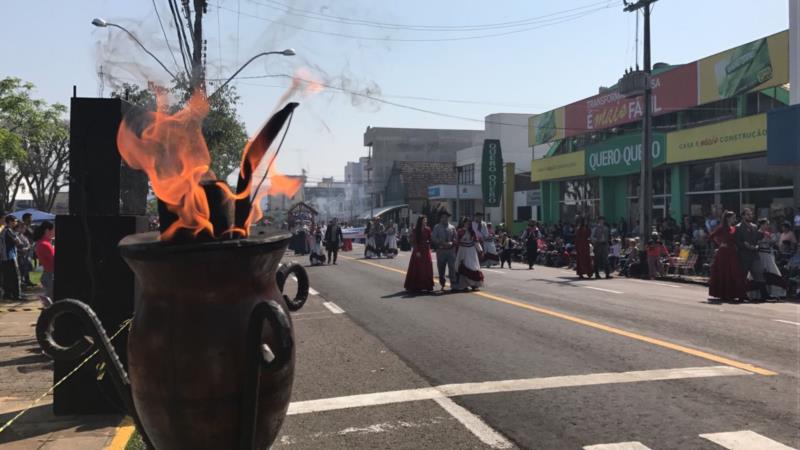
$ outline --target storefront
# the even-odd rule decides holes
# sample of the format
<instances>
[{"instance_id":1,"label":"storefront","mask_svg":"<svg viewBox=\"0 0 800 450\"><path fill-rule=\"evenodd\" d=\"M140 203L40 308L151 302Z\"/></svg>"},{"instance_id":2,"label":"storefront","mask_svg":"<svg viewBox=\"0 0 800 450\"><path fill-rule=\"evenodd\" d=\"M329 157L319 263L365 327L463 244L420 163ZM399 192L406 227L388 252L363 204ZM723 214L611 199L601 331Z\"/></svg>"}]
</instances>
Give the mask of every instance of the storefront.
<instances>
[{"instance_id":1,"label":"storefront","mask_svg":"<svg viewBox=\"0 0 800 450\"><path fill-rule=\"evenodd\" d=\"M680 221L683 214L703 218L728 209L739 213L745 208L752 208L757 216L783 220L789 208L797 208L793 196L796 167L767 165L767 112L788 104L788 32L784 31L688 64L657 69L653 76L653 102L654 130L651 151L653 166L652 218L657 222L670 216ZM552 150L544 158L531 161L531 179L542 183L542 218L545 222L572 221L577 214L592 219L604 215L610 223L624 221L634 225L639 217L642 140L640 128L642 112L641 97L626 98L614 89L533 117L529 125L529 140L532 147L549 144ZM754 62L746 68L742 63L745 59Z\"/></svg>"}]
</instances>

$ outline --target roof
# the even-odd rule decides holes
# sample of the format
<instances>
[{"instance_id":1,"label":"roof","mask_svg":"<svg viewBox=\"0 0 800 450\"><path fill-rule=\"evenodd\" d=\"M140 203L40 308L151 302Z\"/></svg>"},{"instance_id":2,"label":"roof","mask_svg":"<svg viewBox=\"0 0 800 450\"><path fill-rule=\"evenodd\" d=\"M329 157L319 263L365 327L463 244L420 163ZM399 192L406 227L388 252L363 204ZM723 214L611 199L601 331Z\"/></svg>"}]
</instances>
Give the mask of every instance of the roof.
<instances>
[{"instance_id":1,"label":"roof","mask_svg":"<svg viewBox=\"0 0 800 450\"><path fill-rule=\"evenodd\" d=\"M288 212L291 213L298 209L302 207L308 210L312 213L316 215L319 213L316 209L304 202L299 202L289 208Z\"/></svg>"}]
</instances>

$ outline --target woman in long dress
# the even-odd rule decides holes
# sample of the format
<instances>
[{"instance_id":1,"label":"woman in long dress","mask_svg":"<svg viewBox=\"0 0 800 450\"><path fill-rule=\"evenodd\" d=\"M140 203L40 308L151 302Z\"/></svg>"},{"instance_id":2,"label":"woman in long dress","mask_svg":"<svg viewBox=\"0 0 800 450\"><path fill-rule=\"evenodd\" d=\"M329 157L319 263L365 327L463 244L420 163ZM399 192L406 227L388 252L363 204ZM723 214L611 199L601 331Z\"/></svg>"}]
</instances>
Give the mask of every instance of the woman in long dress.
<instances>
[{"instance_id":1,"label":"woman in long dress","mask_svg":"<svg viewBox=\"0 0 800 450\"><path fill-rule=\"evenodd\" d=\"M413 250L410 259L404 285L405 290L411 292L428 291L432 291L434 287L433 276L433 268L430 248L431 230L427 225L427 220L426 216L422 215L418 219L412 234L412 246Z\"/></svg>"},{"instance_id":2,"label":"woman in long dress","mask_svg":"<svg viewBox=\"0 0 800 450\"><path fill-rule=\"evenodd\" d=\"M457 281L454 290L465 290L469 288L476 290L483 286L484 275L481 270L480 261L480 255L483 251L479 241L470 225L468 217L462 220L462 225L458 231L456 240L457 250L455 265L457 269Z\"/></svg>"},{"instance_id":3,"label":"woman in long dress","mask_svg":"<svg viewBox=\"0 0 800 450\"><path fill-rule=\"evenodd\" d=\"M315 225L313 234L314 242L310 255L310 261L312 266L320 265L325 263L326 257L322 245L323 235L320 227Z\"/></svg>"},{"instance_id":4,"label":"woman in long dress","mask_svg":"<svg viewBox=\"0 0 800 450\"><path fill-rule=\"evenodd\" d=\"M586 225L585 218L578 218L578 226L575 232L576 268L577 275L581 278L586 274L590 279L593 273L592 266L592 260L590 252L590 230Z\"/></svg>"},{"instance_id":5,"label":"woman in long dress","mask_svg":"<svg viewBox=\"0 0 800 450\"><path fill-rule=\"evenodd\" d=\"M734 236L735 230L733 224L736 215L730 211L726 211L723 216L723 220L709 236L718 246L712 262L709 284L709 296L727 301L734 299L744 300L746 296L745 276L740 265L736 249L736 244Z\"/></svg>"},{"instance_id":6,"label":"woman in long dress","mask_svg":"<svg viewBox=\"0 0 800 450\"><path fill-rule=\"evenodd\" d=\"M389 222L389 226L385 230L386 237L385 238L385 249L387 257L392 257L398 255L397 234L397 229L395 226L394 222Z\"/></svg>"},{"instance_id":7,"label":"woman in long dress","mask_svg":"<svg viewBox=\"0 0 800 450\"><path fill-rule=\"evenodd\" d=\"M486 267L490 267L498 265L500 260L497 246L495 233L491 224L487 224L486 228L487 232L484 238L483 243L484 250L485 252L483 264Z\"/></svg>"},{"instance_id":8,"label":"woman in long dress","mask_svg":"<svg viewBox=\"0 0 800 450\"><path fill-rule=\"evenodd\" d=\"M373 229L373 225L371 221L366 223L365 234L366 238L365 243L365 258L370 259L378 255L376 253L375 240L375 235Z\"/></svg>"},{"instance_id":9,"label":"woman in long dress","mask_svg":"<svg viewBox=\"0 0 800 450\"><path fill-rule=\"evenodd\" d=\"M776 299L786 297L787 292L786 288L788 287L777 265L774 250L776 243L775 237L770 229L769 222L767 219L760 219L759 224L760 230L762 237L758 244L759 255L764 272L764 276L770 298Z\"/></svg>"}]
</instances>

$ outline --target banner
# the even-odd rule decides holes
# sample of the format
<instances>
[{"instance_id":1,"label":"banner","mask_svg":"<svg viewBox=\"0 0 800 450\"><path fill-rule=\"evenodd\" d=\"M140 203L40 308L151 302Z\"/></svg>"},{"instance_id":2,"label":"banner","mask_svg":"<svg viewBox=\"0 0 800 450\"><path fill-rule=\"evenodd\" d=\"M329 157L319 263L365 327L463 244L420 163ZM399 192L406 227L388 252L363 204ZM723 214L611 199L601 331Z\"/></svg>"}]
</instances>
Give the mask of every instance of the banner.
<instances>
[{"instance_id":1,"label":"banner","mask_svg":"<svg viewBox=\"0 0 800 450\"><path fill-rule=\"evenodd\" d=\"M644 115L644 96L624 97L616 89L566 106L565 131L567 136L582 134L588 131L605 129L632 122L641 121ZM674 67L651 76L652 101L651 108L653 115L656 116L692 107L697 105L697 71L695 62Z\"/></svg>"},{"instance_id":2,"label":"banner","mask_svg":"<svg viewBox=\"0 0 800 450\"><path fill-rule=\"evenodd\" d=\"M565 138L565 112L563 107L533 116L529 118L529 146L540 144Z\"/></svg>"},{"instance_id":3,"label":"banner","mask_svg":"<svg viewBox=\"0 0 800 450\"><path fill-rule=\"evenodd\" d=\"M501 202L503 183L503 162L500 141L495 139L486 139L484 142L482 163L481 170L481 181L484 207L499 207Z\"/></svg>"},{"instance_id":4,"label":"banner","mask_svg":"<svg viewBox=\"0 0 800 450\"><path fill-rule=\"evenodd\" d=\"M762 90L771 87L783 85L789 83L789 42L788 31L784 31L708 57L698 61L699 97L699 103L702 104L732 97L747 92Z\"/></svg>"},{"instance_id":5,"label":"banner","mask_svg":"<svg viewBox=\"0 0 800 450\"><path fill-rule=\"evenodd\" d=\"M667 134L667 163L673 163L737 155L766 150L767 142L767 127L766 114L760 114L710 125L678 131Z\"/></svg>"},{"instance_id":6,"label":"banner","mask_svg":"<svg viewBox=\"0 0 800 450\"><path fill-rule=\"evenodd\" d=\"M641 172L642 148L642 134L630 134L618 136L588 147L585 152L586 176L616 176L637 173ZM664 133L653 133L651 151L653 168L662 165L666 162L666 139Z\"/></svg>"},{"instance_id":7,"label":"banner","mask_svg":"<svg viewBox=\"0 0 800 450\"><path fill-rule=\"evenodd\" d=\"M532 161L531 166L531 178L533 182L572 177L579 177L585 175L585 151L578 151L570 153Z\"/></svg>"}]
</instances>

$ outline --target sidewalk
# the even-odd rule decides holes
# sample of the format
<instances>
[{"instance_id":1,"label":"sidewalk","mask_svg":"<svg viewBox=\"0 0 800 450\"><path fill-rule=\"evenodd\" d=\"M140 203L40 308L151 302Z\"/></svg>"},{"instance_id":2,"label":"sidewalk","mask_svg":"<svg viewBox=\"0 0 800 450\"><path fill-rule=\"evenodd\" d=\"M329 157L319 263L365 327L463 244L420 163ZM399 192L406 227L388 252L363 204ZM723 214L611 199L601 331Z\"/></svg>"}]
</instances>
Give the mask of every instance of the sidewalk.
<instances>
[{"instance_id":1,"label":"sidewalk","mask_svg":"<svg viewBox=\"0 0 800 450\"><path fill-rule=\"evenodd\" d=\"M0 381L0 427L48 390L53 382L53 365L51 360L41 353L35 335L35 325L41 309L39 299L16 302L0 302ZM0 447L4 450L103 450L110 444L120 420L120 416L54 416L52 412L52 396L48 395L0 434ZM36 297L37 293L32 291L31 296Z\"/></svg>"}]
</instances>

